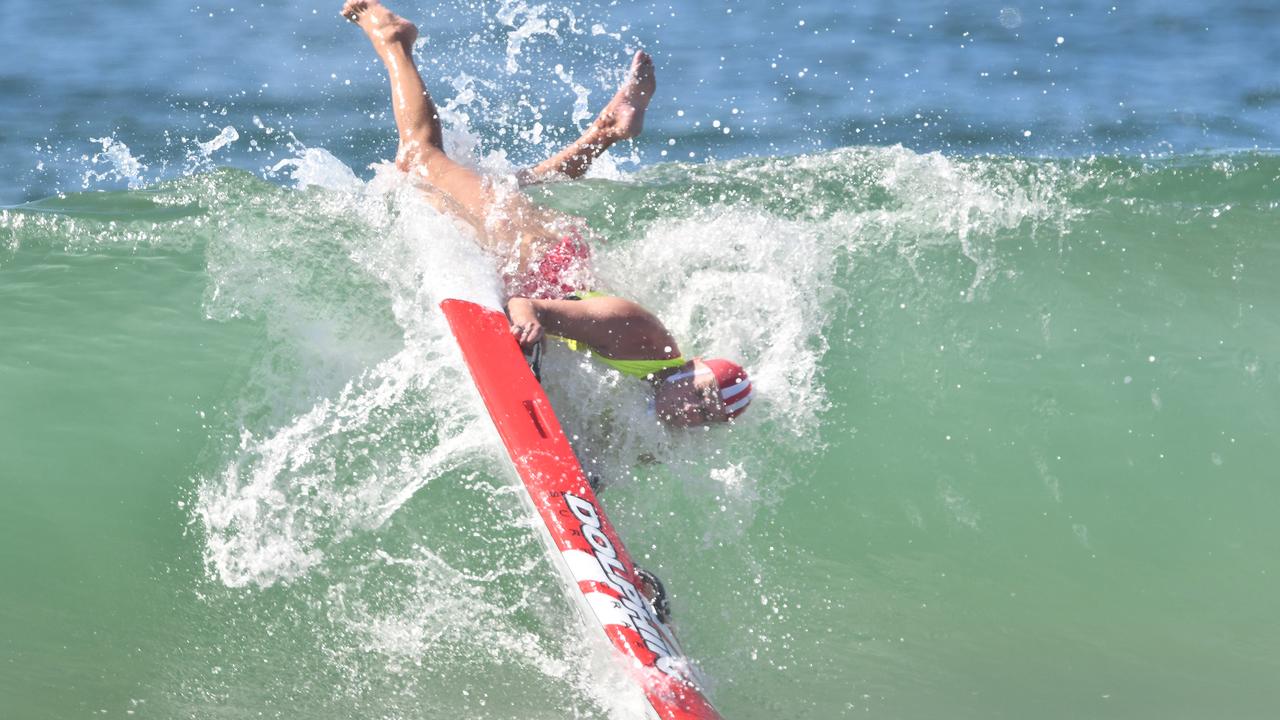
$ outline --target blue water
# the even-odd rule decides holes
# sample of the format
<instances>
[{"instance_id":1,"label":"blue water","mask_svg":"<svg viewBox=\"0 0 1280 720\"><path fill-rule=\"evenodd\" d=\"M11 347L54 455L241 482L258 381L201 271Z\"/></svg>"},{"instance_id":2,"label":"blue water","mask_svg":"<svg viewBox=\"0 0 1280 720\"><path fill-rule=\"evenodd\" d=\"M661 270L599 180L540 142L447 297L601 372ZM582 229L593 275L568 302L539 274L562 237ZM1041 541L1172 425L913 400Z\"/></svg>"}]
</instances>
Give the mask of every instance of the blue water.
<instances>
[{"instance_id":1,"label":"blue water","mask_svg":"<svg viewBox=\"0 0 1280 720\"><path fill-rule=\"evenodd\" d=\"M1278 147L1280 143L1280 46L1275 37L1280 8L1267 0L1206 3L1145 1L1139 2L991 3L805 3L721 2L708 4L455 2L398 7L422 25L429 82L443 101L457 95L442 79L469 75L488 106L468 113L474 130L521 162L535 160L570 130L575 93L553 70L558 63L586 91L593 112L611 93L630 48L645 47L656 57L660 83L647 133L635 146L643 161L716 159L797 153L851 145L900 143L916 151L1066 156L1100 153L1149 154ZM215 152L213 161L260 172L288 153L291 144L326 148L356 170L392 153L393 141L381 71L331 5L313 3L159 2L25 3L6 0L0 42L8 59L0 71L0 172L5 177L0 202L21 202L60 191L122 184L91 138L113 138L130 148L143 179L175 175L205 160L197 146L232 125L241 140ZM544 20L545 32L533 32L508 67L508 38L515 28L536 28ZM538 121L548 129L540 138L514 137Z\"/></svg>"}]
</instances>

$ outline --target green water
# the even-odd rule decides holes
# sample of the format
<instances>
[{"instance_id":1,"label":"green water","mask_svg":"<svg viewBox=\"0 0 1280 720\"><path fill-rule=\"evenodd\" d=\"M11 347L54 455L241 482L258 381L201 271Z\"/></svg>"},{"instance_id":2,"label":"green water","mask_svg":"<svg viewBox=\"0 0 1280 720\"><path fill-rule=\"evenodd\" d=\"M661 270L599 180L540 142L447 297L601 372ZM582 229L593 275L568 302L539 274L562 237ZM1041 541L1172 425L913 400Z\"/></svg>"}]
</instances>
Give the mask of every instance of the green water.
<instances>
[{"instance_id":1,"label":"green water","mask_svg":"<svg viewBox=\"0 0 1280 720\"><path fill-rule=\"evenodd\" d=\"M752 410L735 428L673 435L643 423L642 391L566 352L550 352L548 390L587 463L611 482L603 498L628 545L671 589L679 633L726 718L1271 718L1280 668L1276 440L1280 427L1280 237L1280 158L1266 154L1060 161L941 158L890 147L702 166L661 165L629 179L549 187L539 197L597 227L599 272L615 291L647 302L697 351L744 357L758 391ZM0 717L42 719L97 715L166 718L636 718L640 708L615 678L598 679L575 639L576 626L433 306L444 295L491 296L490 270L461 234L385 173L368 185L285 190L236 171L216 171L142 191L67 196L0 212L0 668Z\"/></svg>"}]
</instances>

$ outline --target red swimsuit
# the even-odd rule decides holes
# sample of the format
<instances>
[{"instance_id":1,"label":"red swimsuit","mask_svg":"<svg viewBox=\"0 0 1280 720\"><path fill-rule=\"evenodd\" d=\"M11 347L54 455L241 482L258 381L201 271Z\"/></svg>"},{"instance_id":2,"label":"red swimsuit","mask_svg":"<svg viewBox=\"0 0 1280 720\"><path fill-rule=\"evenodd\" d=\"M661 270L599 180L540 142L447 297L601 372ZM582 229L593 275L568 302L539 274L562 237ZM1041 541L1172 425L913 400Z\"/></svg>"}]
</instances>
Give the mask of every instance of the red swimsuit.
<instances>
[{"instance_id":1,"label":"red swimsuit","mask_svg":"<svg viewBox=\"0 0 1280 720\"><path fill-rule=\"evenodd\" d=\"M538 299L562 299L575 291L591 289L593 281L590 265L590 248L575 231L544 252L541 258L532 262L525 273L518 275L506 275L505 280L509 294L514 297L526 297Z\"/></svg>"}]
</instances>

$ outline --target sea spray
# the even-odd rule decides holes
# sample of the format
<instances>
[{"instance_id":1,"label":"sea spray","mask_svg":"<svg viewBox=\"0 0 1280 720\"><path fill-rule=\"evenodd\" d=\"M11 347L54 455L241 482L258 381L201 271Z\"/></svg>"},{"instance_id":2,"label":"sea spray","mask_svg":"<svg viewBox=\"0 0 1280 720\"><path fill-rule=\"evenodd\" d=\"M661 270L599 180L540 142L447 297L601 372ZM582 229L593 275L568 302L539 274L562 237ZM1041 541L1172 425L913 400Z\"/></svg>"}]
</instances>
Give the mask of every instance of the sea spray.
<instances>
[{"instance_id":1,"label":"sea spray","mask_svg":"<svg viewBox=\"0 0 1280 720\"><path fill-rule=\"evenodd\" d=\"M144 183L141 174L147 169L138 158L134 157L127 145L113 137L91 138L91 140L101 145L101 152L95 154L88 160L93 167L106 165L106 170L85 169L82 178L82 187L88 188L97 183L114 180L125 182L129 188L141 187Z\"/></svg>"}]
</instances>

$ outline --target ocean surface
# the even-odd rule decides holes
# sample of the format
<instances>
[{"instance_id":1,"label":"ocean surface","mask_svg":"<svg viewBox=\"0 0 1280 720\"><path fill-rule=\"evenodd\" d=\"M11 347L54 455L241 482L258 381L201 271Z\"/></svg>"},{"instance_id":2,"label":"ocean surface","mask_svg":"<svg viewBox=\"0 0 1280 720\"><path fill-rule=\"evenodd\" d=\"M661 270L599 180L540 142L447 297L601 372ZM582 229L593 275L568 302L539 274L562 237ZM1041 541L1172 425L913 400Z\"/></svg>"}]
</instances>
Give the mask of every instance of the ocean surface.
<instances>
[{"instance_id":1,"label":"ocean surface","mask_svg":"<svg viewBox=\"0 0 1280 720\"><path fill-rule=\"evenodd\" d=\"M573 136L611 95L634 48L654 54L660 85L641 139L614 148L587 180L534 188L538 201L587 219L604 285L653 308L692 351L743 358L758 394L751 410L731 427L672 433L645 419L643 389L559 347L544 360L547 391L587 465L607 481L602 499L632 553L671 590L676 628L725 718L1266 719L1280 707L1280 471L1280 7L1273 2L568 3L510 1L395 5L423 29L416 53L443 113L449 150L494 174L536 161ZM364 37L328 3L3 2L0 74L0 719L33 720L114 717L238 720L641 718L641 700L615 672L594 662L435 304L452 295L497 302L493 265L457 225L433 211L387 162L396 145L384 76Z\"/></svg>"}]
</instances>

